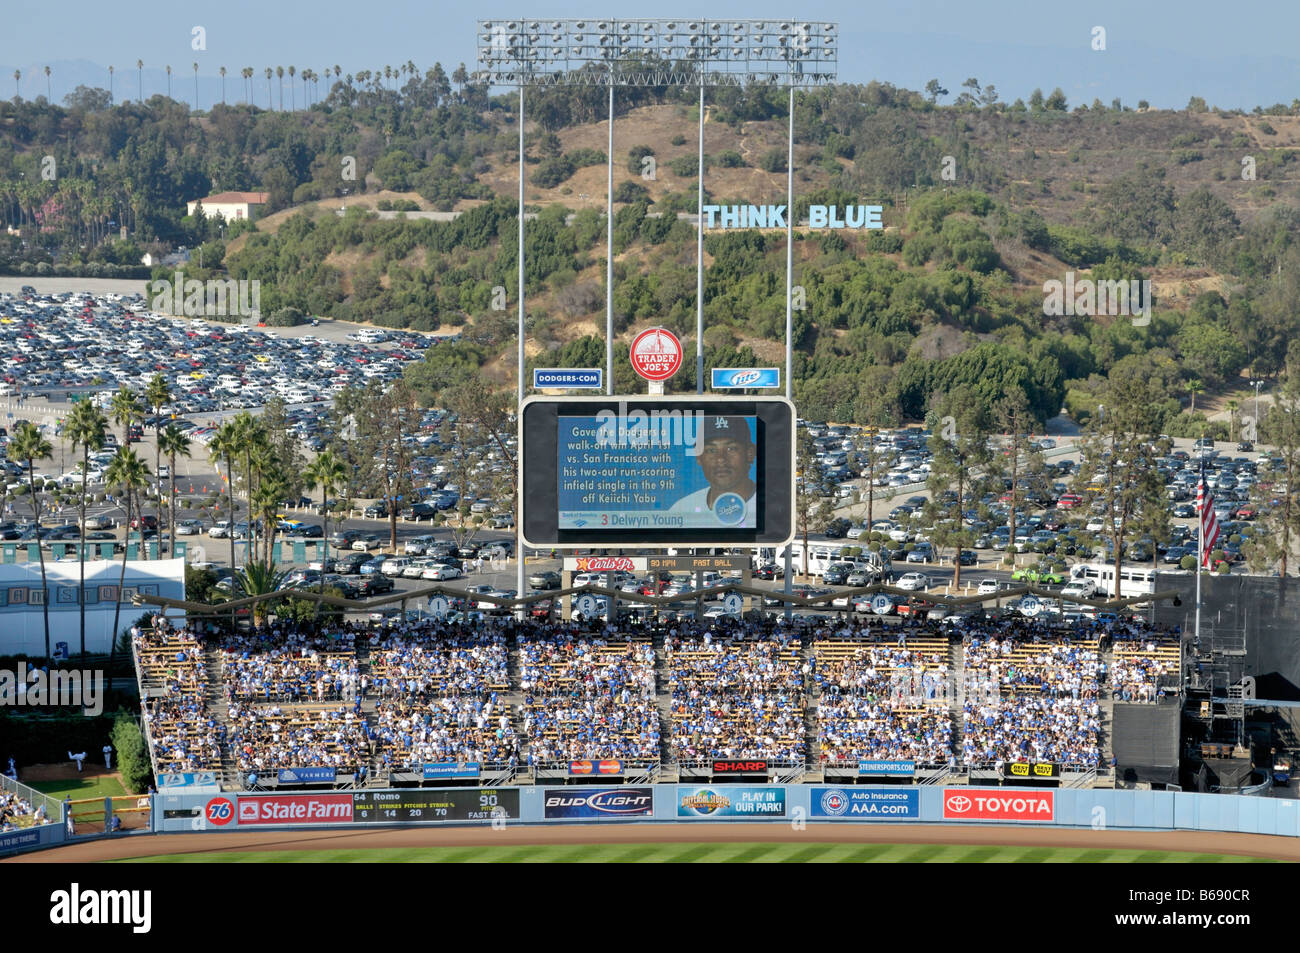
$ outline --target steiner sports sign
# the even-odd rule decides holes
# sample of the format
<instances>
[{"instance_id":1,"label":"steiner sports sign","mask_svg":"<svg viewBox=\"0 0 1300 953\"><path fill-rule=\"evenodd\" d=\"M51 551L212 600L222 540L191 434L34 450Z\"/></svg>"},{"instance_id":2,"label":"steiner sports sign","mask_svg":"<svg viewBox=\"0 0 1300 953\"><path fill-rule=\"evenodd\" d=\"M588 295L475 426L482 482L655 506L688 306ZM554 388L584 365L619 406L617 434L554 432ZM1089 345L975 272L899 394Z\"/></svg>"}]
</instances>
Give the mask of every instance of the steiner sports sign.
<instances>
[{"instance_id":1,"label":"steiner sports sign","mask_svg":"<svg viewBox=\"0 0 1300 953\"><path fill-rule=\"evenodd\" d=\"M1039 821L1051 822L1054 818L1054 791L999 791L980 789L945 789L943 793L943 819L948 820Z\"/></svg>"},{"instance_id":2,"label":"steiner sports sign","mask_svg":"<svg viewBox=\"0 0 1300 953\"><path fill-rule=\"evenodd\" d=\"M632 342L630 350L630 361L635 372L645 380L656 382L666 381L680 370L683 359L683 347L676 335L664 328L651 328L638 334Z\"/></svg>"}]
</instances>

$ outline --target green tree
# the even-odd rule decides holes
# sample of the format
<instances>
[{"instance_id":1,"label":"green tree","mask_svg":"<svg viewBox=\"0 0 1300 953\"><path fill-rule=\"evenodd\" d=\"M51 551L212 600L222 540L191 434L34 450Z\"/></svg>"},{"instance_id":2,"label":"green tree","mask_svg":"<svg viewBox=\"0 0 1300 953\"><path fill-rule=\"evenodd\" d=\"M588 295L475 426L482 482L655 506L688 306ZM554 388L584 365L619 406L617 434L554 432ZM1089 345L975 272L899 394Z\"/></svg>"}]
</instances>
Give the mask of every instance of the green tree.
<instances>
[{"instance_id":1,"label":"green tree","mask_svg":"<svg viewBox=\"0 0 1300 953\"><path fill-rule=\"evenodd\" d=\"M147 465L129 446L122 446L106 472L106 484L122 494L125 504L127 530L119 579L119 596L114 608L114 619L112 629L112 646L110 650L110 660L116 647L121 604L121 590L124 585L126 566L130 549L130 529L132 517L132 504L139 491L147 487L150 475ZM140 529L141 550L145 549L143 527Z\"/></svg>"},{"instance_id":2,"label":"green tree","mask_svg":"<svg viewBox=\"0 0 1300 953\"><path fill-rule=\"evenodd\" d=\"M346 484L348 475L344 463L332 449L326 448L308 465L303 474L305 488L310 491L320 486L322 495L321 510L324 522L323 531L324 554L322 565L321 591L323 592L324 583L323 576L329 561L329 499L331 495Z\"/></svg>"},{"instance_id":3,"label":"green tree","mask_svg":"<svg viewBox=\"0 0 1300 953\"><path fill-rule=\"evenodd\" d=\"M80 537L79 543L80 587L83 594L85 589L86 533L87 486L89 466L89 453L103 448L106 439L108 420L99 409L88 401L79 401L73 407L64 429L64 436L72 445L74 452L79 445L82 450L82 474L78 508ZM85 598L79 598L80 630L80 650L82 655L86 653Z\"/></svg>"},{"instance_id":4,"label":"green tree","mask_svg":"<svg viewBox=\"0 0 1300 953\"><path fill-rule=\"evenodd\" d=\"M1031 495L1038 495L1045 490L1044 461L1041 449L1029 439L1029 432L1034 423L1023 391L1013 391L993 406L994 423L1007 437L999 453L991 457L990 471L1010 481L1009 541L1014 545L1016 538L1017 520Z\"/></svg>"},{"instance_id":5,"label":"green tree","mask_svg":"<svg viewBox=\"0 0 1300 953\"><path fill-rule=\"evenodd\" d=\"M126 712L119 712L114 721L110 736L110 741L117 754L118 768L124 785L130 793L138 794L146 790L152 776L152 769L146 742L134 717Z\"/></svg>"},{"instance_id":6,"label":"green tree","mask_svg":"<svg viewBox=\"0 0 1300 953\"><path fill-rule=\"evenodd\" d=\"M937 397L927 423L931 431L930 448L932 452L931 475L927 482L932 497L922 512L935 528L931 540L937 549L943 547L955 548L953 589L961 586L960 550L973 544L973 532L964 525L963 513L974 469L987 467L991 458L988 439L991 428L987 409L970 387L963 385ZM945 495L956 492L952 504L943 502Z\"/></svg>"},{"instance_id":7,"label":"green tree","mask_svg":"<svg viewBox=\"0 0 1300 953\"><path fill-rule=\"evenodd\" d=\"M1247 556L1258 570L1276 567L1281 576L1286 576L1293 537L1300 533L1300 501L1294 489L1300 484L1300 378L1296 377L1292 367L1276 392L1273 405L1257 426L1260 440L1273 446L1274 459L1280 459L1281 465L1260 474L1260 480L1252 490L1260 515L1258 522L1259 530L1251 538Z\"/></svg>"},{"instance_id":8,"label":"green tree","mask_svg":"<svg viewBox=\"0 0 1300 953\"><path fill-rule=\"evenodd\" d=\"M795 499L797 530L803 540L803 549L801 573L806 576L809 571L809 537L814 528L823 526L833 516L833 504L820 490L821 478L821 465L817 460L813 441L806 429L800 429L797 436L796 453L796 495Z\"/></svg>"},{"instance_id":9,"label":"green tree","mask_svg":"<svg viewBox=\"0 0 1300 953\"><path fill-rule=\"evenodd\" d=\"M191 440L173 423L162 430L158 437L160 452L168 457L170 486L168 524L171 528L172 536L173 554L175 550L175 525L177 462L178 457L190 458L191 452Z\"/></svg>"},{"instance_id":10,"label":"green tree","mask_svg":"<svg viewBox=\"0 0 1300 953\"><path fill-rule=\"evenodd\" d=\"M9 456L24 461L27 469L29 490L34 511L34 521L38 531L37 546L42 584L42 608L45 644L45 658L50 661L49 596L43 547L39 545L42 510L41 497L36 491L34 461L51 458L52 445L34 424L24 422L17 427L8 448Z\"/></svg>"},{"instance_id":11,"label":"green tree","mask_svg":"<svg viewBox=\"0 0 1300 953\"><path fill-rule=\"evenodd\" d=\"M208 446L208 452L214 459L224 462L226 466L226 478L228 499L230 503L228 517L230 525L230 531L228 535L230 550L230 565L233 570L236 566L234 529L236 504L234 462L240 450L240 434L233 418L226 421L218 428Z\"/></svg>"},{"instance_id":12,"label":"green tree","mask_svg":"<svg viewBox=\"0 0 1300 953\"><path fill-rule=\"evenodd\" d=\"M109 407L109 413L114 422L118 424L123 430L123 438L121 446L125 448L130 446L130 429L132 424L142 416L140 403L135 395L126 384L122 384L112 397Z\"/></svg>"}]
</instances>

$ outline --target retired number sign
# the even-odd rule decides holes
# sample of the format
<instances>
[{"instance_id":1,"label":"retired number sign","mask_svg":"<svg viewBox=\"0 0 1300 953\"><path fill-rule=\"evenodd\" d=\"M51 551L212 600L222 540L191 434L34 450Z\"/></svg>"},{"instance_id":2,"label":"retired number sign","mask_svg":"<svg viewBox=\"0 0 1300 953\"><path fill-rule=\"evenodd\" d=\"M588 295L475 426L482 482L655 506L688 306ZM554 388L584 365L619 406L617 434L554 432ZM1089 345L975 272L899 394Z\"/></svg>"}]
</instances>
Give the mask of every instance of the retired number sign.
<instances>
[{"instance_id":1,"label":"retired number sign","mask_svg":"<svg viewBox=\"0 0 1300 953\"><path fill-rule=\"evenodd\" d=\"M655 382L665 381L675 375L681 368L683 357L682 344L675 334L665 328L652 328L638 334L632 343L630 350L630 362L636 373L644 379Z\"/></svg>"}]
</instances>

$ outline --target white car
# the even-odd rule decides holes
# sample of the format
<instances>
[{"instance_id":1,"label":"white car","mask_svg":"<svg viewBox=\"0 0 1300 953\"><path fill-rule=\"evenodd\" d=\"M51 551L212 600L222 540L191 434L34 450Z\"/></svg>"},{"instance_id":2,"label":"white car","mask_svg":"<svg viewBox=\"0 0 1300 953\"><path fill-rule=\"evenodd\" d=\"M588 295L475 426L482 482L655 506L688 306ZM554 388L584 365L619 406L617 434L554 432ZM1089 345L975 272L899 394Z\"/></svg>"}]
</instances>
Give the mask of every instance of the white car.
<instances>
[{"instance_id":1,"label":"white car","mask_svg":"<svg viewBox=\"0 0 1300 953\"><path fill-rule=\"evenodd\" d=\"M197 519L186 519L178 521L175 531L176 536L198 535L202 527L201 521Z\"/></svg>"},{"instance_id":2,"label":"white car","mask_svg":"<svg viewBox=\"0 0 1300 953\"><path fill-rule=\"evenodd\" d=\"M1090 580L1081 580L1072 582L1061 591L1062 597L1084 599L1093 598L1096 594L1096 584Z\"/></svg>"},{"instance_id":3,"label":"white car","mask_svg":"<svg viewBox=\"0 0 1300 953\"><path fill-rule=\"evenodd\" d=\"M999 590L1000 586L998 581L994 579L985 579L980 581L977 592L981 595L992 594L996 594Z\"/></svg>"},{"instance_id":4,"label":"white car","mask_svg":"<svg viewBox=\"0 0 1300 953\"><path fill-rule=\"evenodd\" d=\"M924 589L928 586L929 582L928 578L925 574L918 572L909 572L901 576L895 584L897 588L907 591L916 591Z\"/></svg>"},{"instance_id":5,"label":"white car","mask_svg":"<svg viewBox=\"0 0 1300 953\"><path fill-rule=\"evenodd\" d=\"M380 571L383 575L390 576L400 576L405 568L410 564L411 560L399 557L386 560L380 567Z\"/></svg>"},{"instance_id":6,"label":"white car","mask_svg":"<svg viewBox=\"0 0 1300 953\"><path fill-rule=\"evenodd\" d=\"M226 520L220 520L207 530L207 535L211 538L229 538L230 534L230 521Z\"/></svg>"},{"instance_id":7,"label":"white car","mask_svg":"<svg viewBox=\"0 0 1300 953\"><path fill-rule=\"evenodd\" d=\"M461 570L453 566L442 564L436 564L425 569L421 576L422 579L433 581L442 581L460 578L464 575Z\"/></svg>"}]
</instances>

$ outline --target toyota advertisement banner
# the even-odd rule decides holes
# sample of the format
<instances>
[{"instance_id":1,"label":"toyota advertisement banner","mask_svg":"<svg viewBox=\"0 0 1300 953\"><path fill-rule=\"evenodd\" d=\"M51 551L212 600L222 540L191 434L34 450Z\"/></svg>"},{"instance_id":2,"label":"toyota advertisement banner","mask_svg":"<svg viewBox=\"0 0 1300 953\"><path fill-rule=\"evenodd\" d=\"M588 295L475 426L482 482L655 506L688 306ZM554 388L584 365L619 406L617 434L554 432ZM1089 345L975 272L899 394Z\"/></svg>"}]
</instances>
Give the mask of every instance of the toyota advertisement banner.
<instances>
[{"instance_id":1,"label":"toyota advertisement banner","mask_svg":"<svg viewBox=\"0 0 1300 953\"><path fill-rule=\"evenodd\" d=\"M945 789L943 793L943 820L1014 821L1018 822L1033 821L1054 821L1054 792L1049 790L1043 791L1030 791L979 789Z\"/></svg>"},{"instance_id":2,"label":"toyota advertisement banner","mask_svg":"<svg viewBox=\"0 0 1300 953\"><path fill-rule=\"evenodd\" d=\"M649 787L622 786L610 788L595 788L573 786L561 788L548 788L543 791L544 819L614 819L636 817L650 817L653 813L653 790Z\"/></svg>"}]
</instances>

